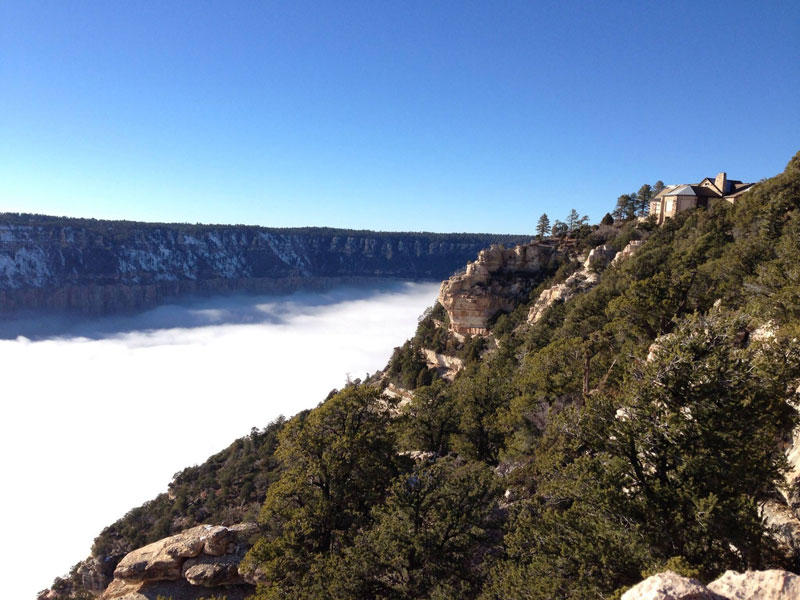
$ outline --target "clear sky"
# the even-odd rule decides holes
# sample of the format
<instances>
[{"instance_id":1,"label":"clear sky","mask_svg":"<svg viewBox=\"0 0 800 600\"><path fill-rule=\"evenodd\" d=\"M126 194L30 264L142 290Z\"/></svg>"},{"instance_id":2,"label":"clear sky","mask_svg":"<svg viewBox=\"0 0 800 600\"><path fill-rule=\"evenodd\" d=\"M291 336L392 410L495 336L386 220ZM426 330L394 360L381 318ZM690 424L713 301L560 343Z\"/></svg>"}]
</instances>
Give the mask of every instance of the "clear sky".
<instances>
[{"instance_id":1,"label":"clear sky","mask_svg":"<svg viewBox=\"0 0 800 600\"><path fill-rule=\"evenodd\" d=\"M127 2L48 2L4 0L0 3L0 210L158 221L249 223L276 226L322 225L393 230L531 232L541 211L562 219L572 206L596 220L613 207L617 196L660 178L667 183L692 182L725 169L735 179L756 180L778 173L800 146L800 3L795 0L766 2L343 2Z\"/></svg>"}]
</instances>

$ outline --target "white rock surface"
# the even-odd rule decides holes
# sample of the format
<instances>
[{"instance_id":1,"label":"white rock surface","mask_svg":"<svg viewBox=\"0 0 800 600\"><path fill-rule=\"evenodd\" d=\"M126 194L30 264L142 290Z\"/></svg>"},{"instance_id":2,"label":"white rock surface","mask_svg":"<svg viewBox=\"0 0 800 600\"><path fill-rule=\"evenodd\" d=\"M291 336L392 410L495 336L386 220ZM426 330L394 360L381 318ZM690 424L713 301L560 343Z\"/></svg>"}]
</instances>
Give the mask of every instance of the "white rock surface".
<instances>
[{"instance_id":1,"label":"white rock surface","mask_svg":"<svg viewBox=\"0 0 800 600\"><path fill-rule=\"evenodd\" d=\"M762 571L748 571L744 573L739 573L735 571L727 571L719 578L708 585L708 589L729 600L800 600L800 576L783 570L774 569Z\"/></svg>"},{"instance_id":2,"label":"white rock surface","mask_svg":"<svg viewBox=\"0 0 800 600\"><path fill-rule=\"evenodd\" d=\"M684 577L670 571L651 576L622 594L621 600L800 600L800 576L787 571L774 569L775 570L737 572L727 571L715 581L706 586L694 579Z\"/></svg>"},{"instance_id":3,"label":"white rock surface","mask_svg":"<svg viewBox=\"0 0 800 600\"><path fill-rule=\"evenodd\" d=\"M624 593L620 600L722 600L699 581L681 576L671 571L667 571L649 577Z\"/></svg>"}]
</instances>

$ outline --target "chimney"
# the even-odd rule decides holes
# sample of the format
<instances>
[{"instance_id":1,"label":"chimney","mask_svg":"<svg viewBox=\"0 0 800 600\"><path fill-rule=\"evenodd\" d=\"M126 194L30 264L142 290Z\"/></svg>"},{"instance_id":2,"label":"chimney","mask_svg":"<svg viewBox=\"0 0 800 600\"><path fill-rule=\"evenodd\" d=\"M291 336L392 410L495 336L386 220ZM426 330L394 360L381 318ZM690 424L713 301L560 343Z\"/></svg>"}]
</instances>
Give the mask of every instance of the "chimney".
<instances>
[{"instance_id":1,"label":"chimney","mask_svg":"<svg viewBox=\"0 0 800 600\"><path fill-rule=\"evenodd\" d=\"M728 193L727 186L727 177L726 172L721 172L717 174L714 182L716 187L724 194Z\"/></svg>"}]
</instances>

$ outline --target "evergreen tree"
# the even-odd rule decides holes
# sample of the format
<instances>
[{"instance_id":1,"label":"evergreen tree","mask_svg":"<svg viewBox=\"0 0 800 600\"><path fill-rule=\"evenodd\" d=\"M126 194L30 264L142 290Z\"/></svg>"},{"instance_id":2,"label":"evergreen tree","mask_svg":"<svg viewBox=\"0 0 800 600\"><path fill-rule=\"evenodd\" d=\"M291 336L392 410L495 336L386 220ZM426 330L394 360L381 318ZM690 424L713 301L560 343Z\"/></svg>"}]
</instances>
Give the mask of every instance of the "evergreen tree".
<instances>
[{"instance_id":1,"label":"evergreen tree","mask_svg":"<svg viewBox=\"0 0 800 600\"><path fill-rule=\"evenodd\" d=\"M454 396L457 409L460 416L459 433L455 438L455 450L461 455L496 465L503 446L504 436L504 428L499 416L508 406L512 391L509 386L511 376L496 366L483 362L476 368L470 369L468 377L460 377L455 383Z\"/></svg>"},{"instance_id":2,"label":"evergreen tree","mask_svg":"<svg viewBox=\"0 0 800 600\"><path fill-rule=\"evenodd\" d=\"M451 457L445 457L426 465L417 466L412 473L398 477L392 484L386 501L373 511L374 525L357 539L349 553L337 596L347 598L374 598L378 600L413 600L425 598L474 598L482 580L482 565L492 530L498 525L496 509L501 489L491 470L484 464Z\"/></svg>"},{"instance_id":3,"label":"evergreen tree","mask_svg":"<svg viewBox=\"0 0 800 600\"><path fill-rule=\"evenodd\" d=\"M652 551L661 557L682 556L709 578L726 569L762 568L769 561L770 543L764 534L757 501L775 488L785 467L785 458L776 442L793 427L798 417L790 404L800 362L800 351L792 342L772 340L749 343L746 320L714 310L708 317L692 316L684 320L677 332L660 339L650 361L633 370L622 387L623 396L593 405L595 415L605 412L594 433L596 443L624 466L618 477L630 491L623 510L639 523Z\"/></svg>"},{"instance_id":4,"label":"evergreen tree","mask_svg":"<svg viewBox=\"0 0 800 600\"><path fill-rule=\"evenodd\" d=\"M612 215L615 220L628 220L633 218L636 213L636 203L635 194L624 194L618 197L617 203Z\"/></svg>"},{"instance_id":5,"label":"evergreen tree","mask_svg":"<svg viewBox=\"0 0 800 600\"><path fill-rule=\"evenodd\" d=\"M562 237L566 235L569 231L568 225L564 223L559 220L556 220L553 225L551 231L551 235L555 237Z\"/></svg>"},{"instance_id":6,"label":"evergreen tree","mask_svg":"<svg viewBox=\"0 0 800 600\"><path fill-rule=\"evenodd\" d=\"M415 390L413 399L404 409L403 413L405 418L405 446L412 450L427 451L433 452L439 455L445 455L450 451L451 441L451 436L458 432L458 426L459 416L449 388L442 379L427 387L422 387Z\"/></svg>"},{"instance_id":7,"label":"evergreen tree","mask_svg":"<svg viewBox=\"0 0 800 600\"><path fill-rule=\"evenodd\" d=\"M545 212L540 217L537 224L536 229L537 235L541 238L545 237L550 231L550 222L549 218Z\"/></svg>"},{"instance_id":8,"label":"evergreen tree","mask_svg":"<svg viewBox=\"0 0 800 600\"><path fill-rule=\"evenodd\" d=\"M332 397L314 410L290 421L281 433L277 455L284 468L281 478L270 487L259 520L266 533L253 547L242 564L244 569L267 583L258 587L256 599L327 597L326 591L338 553L351 543L358 529L368 524L370 508L382 499L387 485L398 472L394 439L389 426L389 413L381 406L380 391L361 387L350 387Z\"/></svg>"},{"instance_id":9,"label":"evergreen tree","mask_svg":"<svg viewBox=\"0 0 800 600\"><path fill-rule=\"evenodd\" d=\"M572 232L579 226L580 221L580 217L577 211L573 208L568 215L566 219L566 224L569 231Z\"/></svg>"},{"instance_id":10,"label":"evergreen tree","mask_svg":"<svg viewBox=\"0 0 800 600\"><path fill-rule=\"evenodd\" d=\"M646 216L649 211L649 204L653 194L652 187L648 184L644 184L639 190L636 196L636 212L637 216Z\"/></svg>"}]
</instances>

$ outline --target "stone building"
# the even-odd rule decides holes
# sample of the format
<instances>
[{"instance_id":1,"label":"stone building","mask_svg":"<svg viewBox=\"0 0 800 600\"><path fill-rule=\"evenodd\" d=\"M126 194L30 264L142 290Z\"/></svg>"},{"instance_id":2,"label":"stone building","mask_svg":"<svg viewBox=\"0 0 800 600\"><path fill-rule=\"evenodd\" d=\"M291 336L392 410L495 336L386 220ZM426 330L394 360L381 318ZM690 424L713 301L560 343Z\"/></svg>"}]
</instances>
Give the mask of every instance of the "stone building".
<instances>
[{"instance_id":1,"label":"stone building","mask_svg":"<svg viewBox=\"0 0 800 600\"><path fill-rule=\"evenodd\" d=\"M698 207L706 207L711 199L716 199L720 198L732 203L742 194L748 191L755 184L727 179L726 172L720 172L714 179L706 178L696 184L683 184L668 186L664 189L651 200L649 214L655 216L657 224L661 224L668 218L674 217L678 212Z\"/></svg>"}]
</instances>

